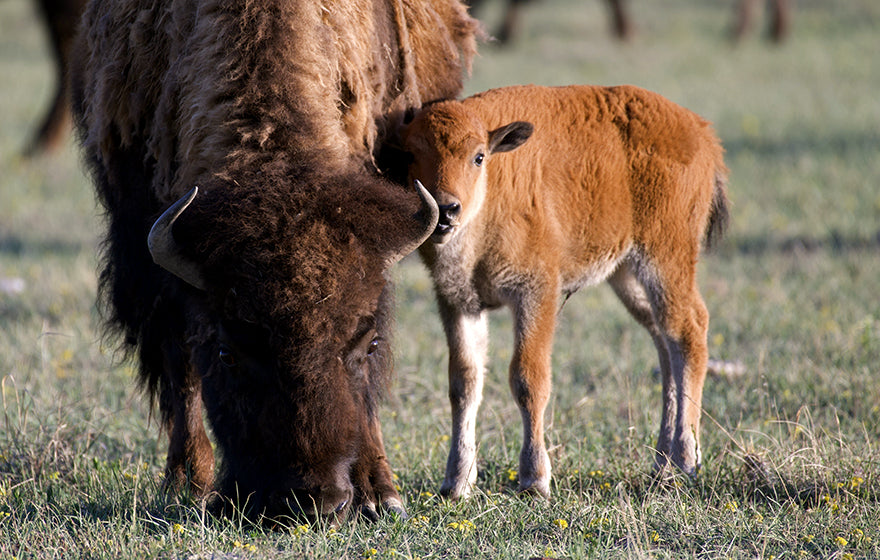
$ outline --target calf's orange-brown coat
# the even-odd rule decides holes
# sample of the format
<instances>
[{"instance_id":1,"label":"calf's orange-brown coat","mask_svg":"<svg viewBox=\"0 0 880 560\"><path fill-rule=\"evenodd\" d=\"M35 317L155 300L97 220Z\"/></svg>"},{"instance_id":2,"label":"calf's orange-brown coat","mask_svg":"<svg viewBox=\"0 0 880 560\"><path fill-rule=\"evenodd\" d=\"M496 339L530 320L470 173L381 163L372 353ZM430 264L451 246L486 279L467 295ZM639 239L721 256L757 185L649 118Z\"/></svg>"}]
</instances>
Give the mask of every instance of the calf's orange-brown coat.
<instances>
[{"instance_id":1,"label":"calf's orange-brown coat","mask_svg":"<svg viewBox=\"0 0 880 560\"><path fill-rule=\"evenodd\" d=\"M699 429L702 388L706 373L708 314L696 284L696 266L702 245L721 235L727 216L726 175L722 147L707 121L657 94L631 86L609 87L575 86L555 88L521 86L492 90L461 101L444 101L422 109L402 133L405 147L413 156L410 178L423 182L441 207L440 224L419 252L432 273L450 352L449 372L453 425L452 441L442 492L453 497L467 496L476 479L474 426L482 388L487 340L486 310L507 304L514 310L515 345L509 373L510 386L522 413L524 436L519 473L521 490L549 495L550 463L543 439L543 414L549 398L552 341L561 295L607 280L633 317L649 331L658 351L663 378L663 409L655 461L658 470L672 464L694 476L700 465Z\"/></svg>"}]
</instances>

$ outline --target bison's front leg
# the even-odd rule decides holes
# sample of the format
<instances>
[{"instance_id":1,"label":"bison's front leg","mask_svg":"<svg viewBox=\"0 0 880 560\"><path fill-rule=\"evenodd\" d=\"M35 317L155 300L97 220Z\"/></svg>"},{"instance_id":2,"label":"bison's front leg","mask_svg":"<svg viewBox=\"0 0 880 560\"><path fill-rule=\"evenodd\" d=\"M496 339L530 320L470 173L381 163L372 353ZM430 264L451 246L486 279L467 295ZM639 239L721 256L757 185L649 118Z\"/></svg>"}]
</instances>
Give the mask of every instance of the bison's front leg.
<instances>
[{"instance_id":1,"label":"bison's front leg","mask_svg":"<svg viewBox=\"0 0 880 560\"><path fill-rule=\"evenodd\" d=\"M353 474L352 479L355 485L355 498L358 508L365 516L374 521L378 520L377 504L381 504L382 508L386 511L405 517L406 513L403 503L394 485L392 471L386 457L380 424L377 418L372 418L358 458L353 467Z\"/></svg>"},{"instance_id":2,"label":"bison's front leg","mask_svg":"<svg viewBox=\"0 0 880 560\"><path fill-rule=\"evenodd\" d=\"M166 351L166 375L162 382L160 406L165 420L169 441L164 486L167 491L179 491L190 488L196 495L205 495L212 490L214 472L214 457L212 447L205 430L202 417L203 411L200 380L193 374L189 366L178 351ZM167 372L184 372L178 376L167 375ZM166 341L167 347L176 347L176 343Z\"/></svg>"},{"instance_id":3,"label":"bison's front leg","mask_svg":"<svg viewBox=\"0 0 880 560\"><path fill-rule=\"evenodd\" d=\"M551 466L544 440L544 414L551 390L551 355L558 295L553 286L545 287L524 294L514 307L515 339L514 354L510 365L509 380L511 390L520 409L523 423L523 444L520 455L519 488L520 492L537 493L545 497L550 495Z\"/></svg>"},{"instance_id":4,"label":"bison's front leg","mask_svg":"<svg viewBox=\"0 0 880 560\"><path fill-rule=\"evenodd\" d=\"M450 352L448 369L449 395L452 413L452 438L441 494L453 499L469 497L477 478L475 424L481 399L488 342L488 323L486 313L470 314L464 313L441 300L439 306Z\"/></svg>"}]
</instances>

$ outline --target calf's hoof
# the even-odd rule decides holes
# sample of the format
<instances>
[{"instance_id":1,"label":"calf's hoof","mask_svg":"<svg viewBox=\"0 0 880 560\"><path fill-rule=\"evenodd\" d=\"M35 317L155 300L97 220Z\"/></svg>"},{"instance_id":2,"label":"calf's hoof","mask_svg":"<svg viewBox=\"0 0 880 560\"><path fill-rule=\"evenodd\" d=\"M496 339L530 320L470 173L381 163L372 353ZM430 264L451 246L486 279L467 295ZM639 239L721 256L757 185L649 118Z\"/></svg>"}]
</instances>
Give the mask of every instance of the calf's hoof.
<instances>
[{"instance_id":1,"label":"calf's hoof","mask_svg":"<svg viewBox=\"0 0 880 560\"><path fill-rule=\"evenodd\" d=\"M519 494L524 496L537 497L543 498L549 500L550 498L550 494L549 481L535 481L530 484L520 484L518 491Z\"/></svg>"},{"instance_id":2,"label":"calf's hoof","mask_svg":"<svg viewBox=\"0 0 880 560\"><path fill-rule=\"evenodd\" d=\"M472 485L466 482L444 480L444 481L440 489L440 495L445 498L454 501L462 500L469 498L472 493L473 488Z\"/></svg>"}]
</instances>

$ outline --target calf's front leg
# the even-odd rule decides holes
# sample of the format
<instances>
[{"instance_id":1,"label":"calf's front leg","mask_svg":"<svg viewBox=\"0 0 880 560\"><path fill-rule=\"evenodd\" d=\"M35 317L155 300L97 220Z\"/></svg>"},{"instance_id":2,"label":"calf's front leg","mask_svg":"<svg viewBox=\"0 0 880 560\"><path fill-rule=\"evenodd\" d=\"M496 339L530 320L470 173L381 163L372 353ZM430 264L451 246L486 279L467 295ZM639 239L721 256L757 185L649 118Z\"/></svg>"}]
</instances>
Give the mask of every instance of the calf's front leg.
<instances>
[{"instance_id":1,"label":"calf's front leg","mask_svg":"<svg viewBox=\"0 0 880 560\"><path fill-rule=\"evenodd\" d=\"M449 396L452 413L452 429L451 446L447 462L445 477L440 490L442 495L455 499L468 497L477 479L475 425L481 398L488 341L488 325L486 313L468 314L441 300L439 305L450 353L448 370L449 384Z\"/></svg>"},{"instance_id":2,"label":"calf's front leg","mask_svg":"<svg viewBox=\"0 0 880 560\"><path fill-rule=\"evenodd\" d=\"M544 440L544 413L549 399L551 387L551 356L556 317L557 293L553 290L547 290L542 293L529 293L514 306L515 344L509 372L509 382L511 390L520 410L523 423L523 444L520 455L519 490L526 493L536 493L548 498L550 494L551 466Z\"/></svg>"}]
</instances>

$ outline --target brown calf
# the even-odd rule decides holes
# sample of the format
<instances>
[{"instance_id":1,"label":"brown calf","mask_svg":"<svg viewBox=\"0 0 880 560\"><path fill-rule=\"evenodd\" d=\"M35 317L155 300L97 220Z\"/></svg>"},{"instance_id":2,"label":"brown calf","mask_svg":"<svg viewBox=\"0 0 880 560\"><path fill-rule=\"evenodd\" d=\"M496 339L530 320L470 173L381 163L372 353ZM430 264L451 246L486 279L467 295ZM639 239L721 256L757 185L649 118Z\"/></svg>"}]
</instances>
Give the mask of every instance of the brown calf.
<instances>
[{"instance_id":1,"label":"brown calf","mask_svg":"<svg viewBox=\"0 0 880 560\"><path fill-rule=\"evenodd\" d=\"M606 88L583 86L552 88L525 86L492 90L464 100L437 103L421 110L403 132L404 147L413 155L410 178L423 182L438 201L441 215L436 231L419 252L432 274L450 352L449 372L453 427L452 444L441 492L454 498L466 496L475 482L475 422L482 389L487 341L486 310L508 304L514 312L515 346L509 373L509 384L520 408L524 426L524 441L520 457L520 490L548 495L551 469L543 435L543 417L550 393L551 347L561 295L606 280L636 320L650 332L658 352L663 376L663 408L655 465L661 471L670 463L694 476L700 465L699 431L702 388L706 373L708 313L696 285L696 265L702 244L720 236L727 217L726 175L721 146L707 121L655 93L628 86Z\"/></svg>"}]
</instances>

